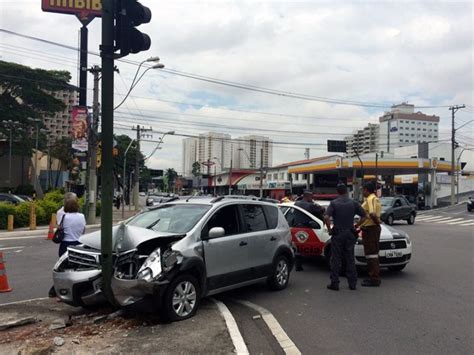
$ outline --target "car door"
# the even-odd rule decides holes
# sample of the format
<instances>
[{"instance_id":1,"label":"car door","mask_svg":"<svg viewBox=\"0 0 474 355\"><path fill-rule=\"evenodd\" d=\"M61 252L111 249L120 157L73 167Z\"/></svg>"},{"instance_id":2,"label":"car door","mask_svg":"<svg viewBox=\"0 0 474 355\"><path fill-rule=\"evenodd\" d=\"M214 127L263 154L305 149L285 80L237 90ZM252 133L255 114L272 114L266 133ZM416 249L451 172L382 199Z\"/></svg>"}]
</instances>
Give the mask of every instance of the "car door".
<instances>
[{"instance_id":1,"label":"car door","mask_svg":"<svg viewBox=\"0 0 474 355\"><path fill-rule=\"evenodd\" d=\"M284 215L290 227L293 242L302 256L318 256L322 255L324 249L325 243L329 238L329 236L324 228L323 223L309 213L298 207L294 206L285 211Z\"/></svg>"},{"instance_id":2,"label":"car door","mask_svg":"<svg viewBox=\"0 0 474 355\"><path fill-rule=\"evenodd\" d=\"M267 217L264 210L264 206L260 204L245 204L241 205L244 228L249 239L249 261L253 278L258 278L266 276L270 273L274 254L274 247L277 243L276 225L270 230L268 220L270 216Z\"/></svg>"},{"instance_id":3,"label":"car door","mask_svg":"<svg viewBox=\"0 0 474 355\"><path fill-rule=\"evenodd\" d=\"M396 198L393 203L393 211L394 219L402 219L403 217L403 209L402 204L400 198Z\"/></svg>"},{"instance_id":4,"label":"car door","mask_svg":"<svg viewBox=\"0 0 474 355\"><path fill-rule=\"evenodd\" d=\"M242 233L242 227L240 211L237 204L233 204L218 209L210 218L202 230L203 247L209 290L214 290L249 280L250 276L248 236ZM206 239L209 232L213 227L220 227L224 228L225 232L224 236L213 239Z\"/></svg>"}]
</instances>

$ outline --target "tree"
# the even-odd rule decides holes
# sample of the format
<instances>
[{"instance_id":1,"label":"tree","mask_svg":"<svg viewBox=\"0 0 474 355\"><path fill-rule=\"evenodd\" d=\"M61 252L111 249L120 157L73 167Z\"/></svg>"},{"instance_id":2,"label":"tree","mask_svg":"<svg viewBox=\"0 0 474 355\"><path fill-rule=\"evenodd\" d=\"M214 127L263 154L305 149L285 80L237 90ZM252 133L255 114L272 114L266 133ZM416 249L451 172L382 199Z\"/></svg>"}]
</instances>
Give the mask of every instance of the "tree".
<instances>
[{"instance_id":1,"label":"tree","mask_svg":"<svg viewBox=\"0 0 474 355\"><path fill-rule=\"evenodd\" d=\"M192 168L192 172L193 176L198 177L202 175L201 172L201 164L197 161L193 163Z\"/></svg>"},{"instance_id":2,"label":"tree","mask_svg":"<svg viewBox=\"0 0 474 355\"><path fill-rule=\"evenodd\" d=\"M169 192L170 192L175 189L174 188L177 176L178 176L177 172L172 168L168 168L170 169L166 169L165 174L165 181L168 193Z\"/></svg>"}]
</instances>

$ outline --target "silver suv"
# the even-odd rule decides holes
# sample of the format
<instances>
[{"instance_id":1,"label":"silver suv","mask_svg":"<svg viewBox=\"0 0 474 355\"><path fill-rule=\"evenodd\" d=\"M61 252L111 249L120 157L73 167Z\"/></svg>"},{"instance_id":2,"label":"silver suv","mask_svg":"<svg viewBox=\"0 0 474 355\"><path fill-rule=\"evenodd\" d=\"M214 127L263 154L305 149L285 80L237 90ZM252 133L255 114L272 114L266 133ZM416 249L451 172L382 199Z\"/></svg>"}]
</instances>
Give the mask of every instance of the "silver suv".
<instances>
[{"instance_id":1,"label":"silver suv","mask_svg":"<svg viewBox=\"0 0 474 355\"><path fill-rule=\"evenodd\" d=\"M123 306L129 306L150 297L159 307L160 313L169 320L182 320L193 316L198 309L200 298L265 280L272 289L280 290L286 288L293 264L294 255L291 245L291 234L287 223L277 205L256 200L232 197L194 198L172 201L148 210L113 228L114 271L112 289L116 302ZM100 260L100 231L81 236L81 245L71 247L57 262L53 271L54 286L59 297L66 303L76 306L87 306L98 302L102 299Z\"/></svg>"}]
</instances>

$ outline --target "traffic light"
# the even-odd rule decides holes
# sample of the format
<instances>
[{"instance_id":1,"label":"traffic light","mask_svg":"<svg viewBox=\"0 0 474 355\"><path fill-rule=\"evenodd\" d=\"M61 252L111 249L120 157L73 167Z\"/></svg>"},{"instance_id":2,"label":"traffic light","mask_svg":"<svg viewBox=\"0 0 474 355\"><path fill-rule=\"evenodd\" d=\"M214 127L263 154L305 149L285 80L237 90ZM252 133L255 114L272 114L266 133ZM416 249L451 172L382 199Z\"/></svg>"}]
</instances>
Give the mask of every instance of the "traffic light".
<instances>
[{"instance_id":1,"label":"traffic light","mask_svg":"<svg viewBox=\"0 0 474 355\"><path fill-rule=\"evenodd\" d=\"M139 31L136 27L142 24L151 22L151 12L149 8L141 4L135 0L116 0L115 5L115 25L114 34L115 44L114 51L119 51L118 57L123 57L131 53L137 53L148 50L151 45L151 40L148 35Z\"/></svg>"}]
</instances>

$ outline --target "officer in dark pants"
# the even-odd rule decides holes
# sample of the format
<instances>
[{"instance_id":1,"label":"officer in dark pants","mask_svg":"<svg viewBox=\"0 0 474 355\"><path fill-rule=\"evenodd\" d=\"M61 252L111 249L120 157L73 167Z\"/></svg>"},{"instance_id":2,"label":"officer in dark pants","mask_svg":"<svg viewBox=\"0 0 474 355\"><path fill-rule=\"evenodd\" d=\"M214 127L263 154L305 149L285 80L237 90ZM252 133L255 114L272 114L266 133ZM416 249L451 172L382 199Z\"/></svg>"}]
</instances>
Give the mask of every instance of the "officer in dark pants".
<instances>
[{"instance_id":1,"label":"officer in dark pants","mask_svg":"<svg viewBox=\"0 0 474 355\"><path fill-rule=\"evenodd\" d=\"M301 208L310 213L322 221L324 220L324 208L317 204L313 202L313 193L309 190L305 190L303 193L303 198L295 203L295 205ZM299 227L303 227L310 228L309 223L311 219L307 216L302 213L295 213L295 226ZM297 250L295 257L295 271L303 271L301 256Z\"/></svg>"},{"instance_id":2,"label":"officer in dark pants","mask_svg":"<svg viewBox=\"0 0 474 355\"><path fill-rule=\"evenodd\" d=\"M366 214L364 210L359 203L349 198L347 188L345 184L338 184L337 189L339 197L331 202L325 213L325 223L331 235L331 247L330 270L331 268L330 278L331 282L326 288L337 291L339 290L339 275L341 271L343 259L345 261L346 267L346 274L350 290L356 290L357 280L357 274L354 257L354 249L357 238L354 227L354 216L357 215L363 218ZM331 228L330 220L331 216L333 220L333 227Z\"/></svg>"}]
</instances>

